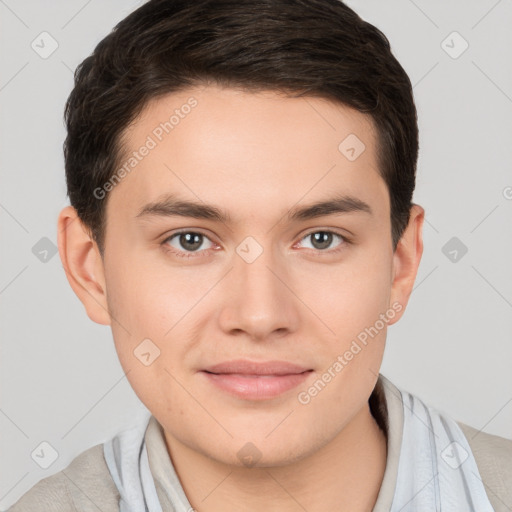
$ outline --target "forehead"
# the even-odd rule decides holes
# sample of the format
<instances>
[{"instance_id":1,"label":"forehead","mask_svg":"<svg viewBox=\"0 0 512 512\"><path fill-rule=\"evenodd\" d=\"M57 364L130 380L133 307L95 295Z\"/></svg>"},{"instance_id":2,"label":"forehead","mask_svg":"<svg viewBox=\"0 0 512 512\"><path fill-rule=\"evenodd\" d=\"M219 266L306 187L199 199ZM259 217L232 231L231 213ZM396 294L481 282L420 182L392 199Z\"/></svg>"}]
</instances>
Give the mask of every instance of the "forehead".
<instances>
[{"instance_id":1,"label":"forehead","mask_svg":"<svg viewBox=\"0 0 512 512\"><path fill-rule=\"evenodd\" d=\"M384 201L381 207L385 213L387 188L378 172L376 154L376 133L371 118L343 105L321 98L312 97L290 98L276 91L250 92L213 86L192 88L160 97L149 102L138 117L122 134L123 149L119 167L125 166L125 172L112 191L109 204L115 204L117 211L134 217L145 204L169 193L234 209L242 215L270 213L270 205L282 205L288 208L299 202L321 198L331 193L342 193L357 197L366 202Z\"/></svg>"}]
</instances>

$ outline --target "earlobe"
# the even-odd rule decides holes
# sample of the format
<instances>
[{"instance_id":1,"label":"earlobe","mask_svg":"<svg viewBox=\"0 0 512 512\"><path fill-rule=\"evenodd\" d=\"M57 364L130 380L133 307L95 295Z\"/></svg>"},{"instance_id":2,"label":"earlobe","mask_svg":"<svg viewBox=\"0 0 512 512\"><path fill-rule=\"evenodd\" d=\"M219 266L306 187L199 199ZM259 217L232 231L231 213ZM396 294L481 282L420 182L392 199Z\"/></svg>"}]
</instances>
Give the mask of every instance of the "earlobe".
<instances>
[{"instance_id":1,"label":"earlobe","mask_svg":"<svg viewBox=\"0 0 512 512\"><path fill-rule=\"evenodd\" d=\"M409 222L398 244L393 257L393 278L390 299L390 306L395 303L399 303L402 307L400 312L390 324L394 323L399 320L405 310L411 293L413 288L423 251L423 244L422 233L424 218L424 208L414 203L411 209Z\"/></svg>"},{"instance_id":2,"label":"earlobe","mask_svg":"<svg viewBox=\"0 0 512 512\"><path fill-rule=\"evenodd\" d=\"M61 261L69 283L77 296L84 305L89 318L95 322L104 325L110 325L111 321L108 308L103 262L96 244L78 217L75 209L69 205L61 210L58 219L58 247Z\"/></svg>"}]
</instances>

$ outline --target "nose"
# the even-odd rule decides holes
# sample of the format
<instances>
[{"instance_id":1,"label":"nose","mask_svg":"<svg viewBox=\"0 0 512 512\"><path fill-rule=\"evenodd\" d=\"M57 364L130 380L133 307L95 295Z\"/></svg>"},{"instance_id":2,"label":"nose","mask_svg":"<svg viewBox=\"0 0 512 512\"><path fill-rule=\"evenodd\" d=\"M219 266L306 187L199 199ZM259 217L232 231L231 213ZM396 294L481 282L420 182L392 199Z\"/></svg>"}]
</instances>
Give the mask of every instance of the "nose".
<instances>
[{"instance_id":1,"label":"nose","mask_svg":"<svg viewBox=\"0 0 512 512\"><path fill-rule=\"evenodd\" d=\"M270 248L263 248L262 252L253 261L244 254L243 250L234 254L233 267L224 284L226 292L219 318L220 326L225 333L241 335L243 333L252 340L259 341L282 335L297 330L299 323L301 302L294 294L294 276L293 269L285 262L285 256ZM253 246L248 250L254 250Z\"/></svg>"}]
</instances>

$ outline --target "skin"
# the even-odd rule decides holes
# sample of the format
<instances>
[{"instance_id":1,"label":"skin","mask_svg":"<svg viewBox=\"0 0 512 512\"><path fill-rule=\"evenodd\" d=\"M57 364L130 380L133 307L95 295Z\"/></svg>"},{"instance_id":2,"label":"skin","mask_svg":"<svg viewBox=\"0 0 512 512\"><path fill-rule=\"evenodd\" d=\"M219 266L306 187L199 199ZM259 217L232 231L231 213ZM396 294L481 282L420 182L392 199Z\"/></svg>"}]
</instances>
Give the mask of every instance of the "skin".
<instances>
[{"instance_id":1,"label":"skin","mask_svg":"<svg viewBox=\"0 0 512 512\"><path fill-rule=\"evenodd\" d=\"M288 98L274 91L251 93L209 85L175 93L151 101L124 134L126 154L140 147L155 128L193 95L199 104L112 190L108 198L105 258L71 206L59 214L59 253L69 281L93 322L110 325L120 362L134 391L163 427L169 453L190 503L199 512L247 510L262 511L336 510L371 511L380 489L386 463L386 439L367 406L381 366L388 326L398 321L406 308L422 254L423 207L414 204L408 225L395 252L392 247L388 188L377 170L375 129L370 117L322 98ZM209 365L237 358L290 361L314 370L303 384L272 399L260 401L240 399L214 387L199 371ZM232 217L231 223L184 217L135 217L143 206L169 192L225 209ZM299 403L297 394L311 386L350 346L359 333L373 324L395 304L403 307L308 404ZM349 194L371 205L372 214L355 211L289 223L284 215L291 209L331 197L334 193ZM204 234L202 245L187 260L165 251L165 247L187 253L178 236L164 242L180 228ZM337 147L352 132L367 146L357 160L349 161ZM133 353L147 337L160 349L160 356L146 367ZM249 264L235 250L250 235L264 251ZM254 467L246 466L236 453L250 441L261 455ZM326 229L351 239L350 244L336 235L320 249L311 234Z\"/></svg>"}]
</instances>

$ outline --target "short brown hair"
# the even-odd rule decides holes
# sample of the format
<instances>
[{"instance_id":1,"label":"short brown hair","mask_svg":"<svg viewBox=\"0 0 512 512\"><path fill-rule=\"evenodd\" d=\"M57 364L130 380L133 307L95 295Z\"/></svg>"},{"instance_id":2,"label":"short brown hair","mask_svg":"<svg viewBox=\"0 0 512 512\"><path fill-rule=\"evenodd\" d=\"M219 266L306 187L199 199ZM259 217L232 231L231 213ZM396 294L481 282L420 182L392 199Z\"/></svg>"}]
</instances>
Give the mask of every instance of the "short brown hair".
<instances>
[{"instance_id":1,"label":"short brown hair","mask_svg":"<svg viewBox=\"0 0 512 512\"><path fill-rule=\"evenodd\" d=\"M377 129L379 171L388 186L391 209L391 233L394 250L408 222L414 189L418 148L417 116L411 83L405 71L391 52L389 41L379 29L363 20L349 7L337 0L150 0L117 24L75 71L75 84L64 108L68 134L64 144L65 167L68 195L81 220L90 231L102 254L104 250L106 199L99 199L93 191L110 180L119 165L121 134L151 99L196 85L210 83L252 91L265 90L281 91L294 96L316 96L342 103L371 116Z\"/></svg>"}]
</instances>

